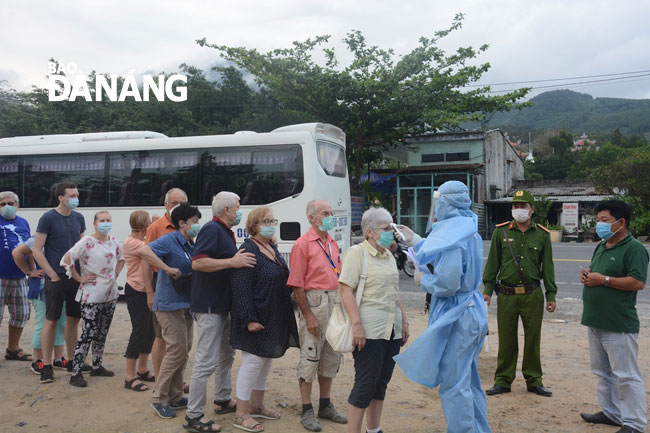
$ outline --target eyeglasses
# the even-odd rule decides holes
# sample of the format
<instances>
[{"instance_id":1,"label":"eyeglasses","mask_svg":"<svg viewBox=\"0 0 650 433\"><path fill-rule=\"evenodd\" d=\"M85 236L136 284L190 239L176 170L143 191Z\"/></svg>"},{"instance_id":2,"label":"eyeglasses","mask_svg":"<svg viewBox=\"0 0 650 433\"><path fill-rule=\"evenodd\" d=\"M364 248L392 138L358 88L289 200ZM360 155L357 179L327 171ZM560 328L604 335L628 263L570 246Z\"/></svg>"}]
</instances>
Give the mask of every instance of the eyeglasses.
<instances>
[{"instance_id":1,"label":"eyeglasses","mask_svg":"<svg viewBox=\"0 0 650 433\"><path fill-rule=\"evenodd\" d=\"M263 224L267 226L275 226L278 224L278 220L276 219L264 219L260 222Z\"/></svg>"}]
</instances>

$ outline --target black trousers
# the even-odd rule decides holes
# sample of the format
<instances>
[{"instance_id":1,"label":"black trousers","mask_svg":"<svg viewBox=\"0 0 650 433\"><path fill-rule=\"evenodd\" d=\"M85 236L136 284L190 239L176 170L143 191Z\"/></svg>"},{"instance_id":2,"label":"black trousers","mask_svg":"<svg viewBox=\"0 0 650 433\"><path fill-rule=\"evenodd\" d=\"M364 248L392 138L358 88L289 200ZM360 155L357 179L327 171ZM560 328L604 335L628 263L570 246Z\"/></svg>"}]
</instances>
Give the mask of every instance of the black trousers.
<instances>
[{"instance_id":1,"label":"black trousers","mask_svg":"<svg viewBox=\"0 0 650 433\"><path fill-rule=\"evenodd\" d=\"M132 329L125 355L126 358L133 359L137 359L140 354L147 354L151 353L152 346L154 339L154 335L152 319L152 314L147 305L147 296L145 292L140 292L135 290L127 283L125 286L125 298L132 325Z\"/></svg>"},{"instance_id":2,"label":"black trousers","mask_svg":"<svg viewBox=\"0 0 650 433\"><path fill-rule=\"evenodd\" d=\"M355 349L353 352L355 375L354 384L348 400L350 404L356 407L366 409L373 399L380 400L384 400L387 386L392 376L395 363L392 357L398 354L402 343L402 339L387 340L379 339L367 339L365 345L361 351Z\"/></svg>"}]
</instances>

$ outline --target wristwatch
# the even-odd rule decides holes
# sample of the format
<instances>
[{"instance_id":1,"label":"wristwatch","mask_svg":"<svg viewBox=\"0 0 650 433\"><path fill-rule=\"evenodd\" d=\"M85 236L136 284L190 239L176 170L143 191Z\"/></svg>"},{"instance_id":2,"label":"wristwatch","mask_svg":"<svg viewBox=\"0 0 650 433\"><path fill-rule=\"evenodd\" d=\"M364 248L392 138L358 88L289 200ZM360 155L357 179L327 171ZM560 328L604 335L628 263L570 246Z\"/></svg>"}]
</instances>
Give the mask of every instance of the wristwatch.
<instances>
[{"instance_id":1,"label":"wristwatch","mask_svg":"<svg viewBox=\"0 0 650 433\"><path fill-rule=\"evenodd\" d=\"M609 287L610 283L610 278L609 276L605 276L605 281L604 285L605 287Z\"/></svg>"}]
</instances>

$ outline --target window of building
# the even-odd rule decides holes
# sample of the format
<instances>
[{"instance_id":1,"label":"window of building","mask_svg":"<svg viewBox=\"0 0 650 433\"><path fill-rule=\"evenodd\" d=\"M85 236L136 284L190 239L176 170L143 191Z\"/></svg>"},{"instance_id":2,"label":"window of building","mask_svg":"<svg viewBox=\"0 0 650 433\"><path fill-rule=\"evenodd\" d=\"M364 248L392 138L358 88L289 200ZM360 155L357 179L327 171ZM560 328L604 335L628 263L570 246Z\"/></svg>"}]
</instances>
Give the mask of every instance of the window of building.
<instances>
[{"instance_id":1,"label":"window of building","mask_svg":"<svg viewBox=\"0 0 650 433\"><path fill-rule=\"evenodd\" d=\"M457 152L455 153L446 153L445 156L446 162L461 161L467 161L470 159L469 154L469 152Z\"/></svg>"},{"instance_id":2,"label":"window of building","mask_svg":"<svg viewBox=\"0 0 650 433\"><path fill-rule=\"evenodd\" d=\"M430 163L445 162L445 154L441 153L437 153L435 154L422 154L421 157L421 162L424 163Z\"/></svg>"}]
</instances>

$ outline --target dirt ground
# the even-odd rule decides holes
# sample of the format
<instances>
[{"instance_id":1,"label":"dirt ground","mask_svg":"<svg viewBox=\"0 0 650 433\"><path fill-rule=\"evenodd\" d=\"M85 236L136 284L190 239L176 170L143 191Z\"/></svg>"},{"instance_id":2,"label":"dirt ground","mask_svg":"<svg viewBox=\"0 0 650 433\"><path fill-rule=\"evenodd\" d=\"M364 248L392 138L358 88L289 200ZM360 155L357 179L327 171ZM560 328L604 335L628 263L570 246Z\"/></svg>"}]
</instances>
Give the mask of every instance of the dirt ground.
<instances>
[{"instance_id":1,"label":"dirt ground","mask_svg":"<svg viewBox=\"0 0 650 433\"><path fill-rule=\"evenodd\" d=\"M109 334L104 366L116 372L115 378L86 377L89 382L88 388L75 388L68 384L69 376L61 370L55 370L56 382L42 385L28 367L30 363L0 360L0 432L130 432L181 432L185 411L179 411L175 419L163 420L157 417L149 406L150 392L135 393L122 387L125 368L123 355L131 329L126 304L120 302ZM542 340L542 362L544 370L544 384L554 392L552 398L540 397L527 392L520 371L510 394L488 397L489 421L494 432L542 432L565 433L590 432L613 432L617 428L606 426L592 426L581 421L578 413L598 411L595 380L589 369L586 329L578 323L582 306L580 300L559 300L557 313L545 317ZM446 426L437 391L415 384L406 378L397 367L387 393L381 425L385 432L445 432ZM299 422L300 403L295 371L298 354L297 349L290 349L284 357L275 361L269 379L266 404L282 412L281 420L263 422L266 432L305 432ZM492 386L496 360L497 339L496 332L496 311L493 305L490 309L490 351L480 354L480 371L484 389ZM346 355L340 373L333 383L332 400L337 407L344 410L353 379L353 363L351 355ZM405 292L402 297L409 315L413 335L417 336L426 328L427 317L422 312L423 294ZM650 335L648 329L650 306L642 305L639 309L642 325L639 341L641 367L647 384L650 377ZM232 427L232 415L214 415L209 405L205 411L222 425L225 432L240 431ZM345 426L323 421L323 432L346 432ZM28 349L33 327L31 320L21 339L23 349ZM7 330L5 320L0 335L0 342L6 342ZM194 354L192 350L186 374L189 379ZM237 354L234 367L234 377L241 359ZM207 390L212 395L211 383ZM521 340L523 345L523 334L520 327Z\"/></svg>"}]
</instances>

